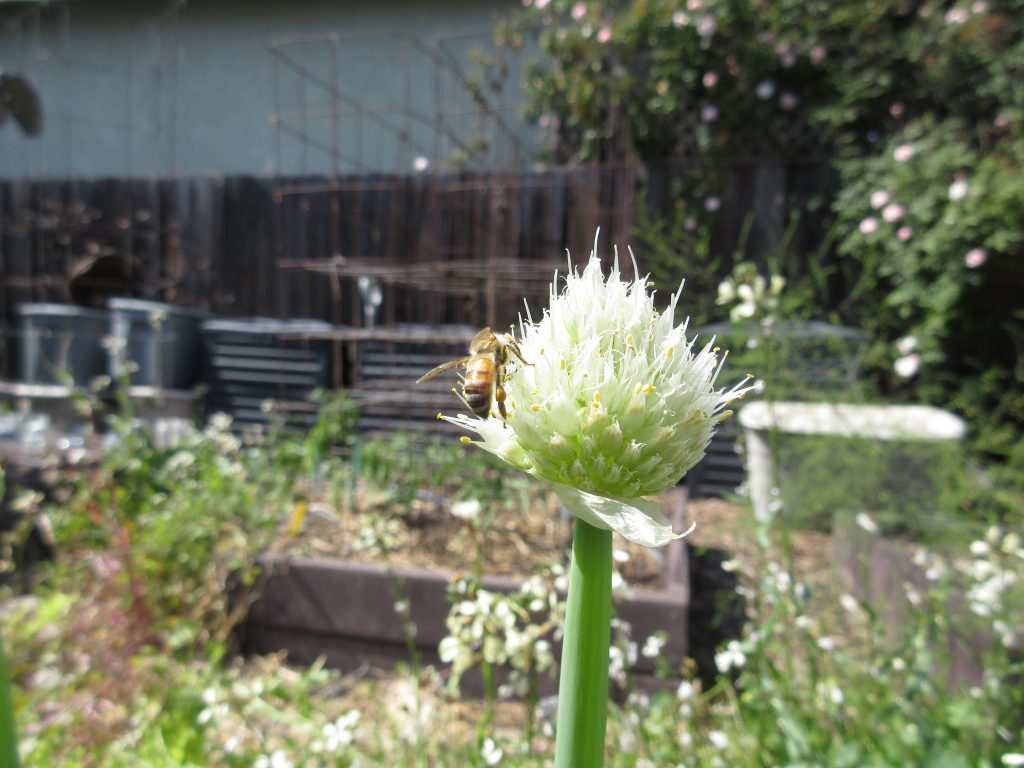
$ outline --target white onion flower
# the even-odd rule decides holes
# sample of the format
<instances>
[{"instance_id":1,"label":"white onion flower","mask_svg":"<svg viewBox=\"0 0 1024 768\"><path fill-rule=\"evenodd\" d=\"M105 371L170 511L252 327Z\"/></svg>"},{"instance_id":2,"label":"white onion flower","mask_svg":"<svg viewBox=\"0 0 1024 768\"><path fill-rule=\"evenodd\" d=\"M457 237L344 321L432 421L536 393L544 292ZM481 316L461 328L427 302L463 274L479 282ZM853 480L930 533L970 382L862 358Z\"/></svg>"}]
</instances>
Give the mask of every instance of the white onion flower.
<instances>
[{"instance_id":1,"label":"white onion flower","mask_svg":"<svg viewBox=\"0 0 1024 768\"><path fill-rule=\"evenodd\" d=\"M644 279L621 280L617 260L606 280L595 248L584 271L568 273L562 293L551 287L550 306L539 321L521 320L517 341L526 365L518 364L506 381L508 420L458 416L445 419L477 434L475 444L529 474L552 483L566 509L595 527L614 530L630 541L646 546L660 546L684 534L675 534L656 501L644 499L673 487L702 457L718 423L729 415L726 405L750 390L749 378L727 390L715 386L722 363L713 339L701 345L686 335L687 323L674 324L674 312L680 293L673 294L664 312L657 311Z\"/></svg>"}]
</instances>

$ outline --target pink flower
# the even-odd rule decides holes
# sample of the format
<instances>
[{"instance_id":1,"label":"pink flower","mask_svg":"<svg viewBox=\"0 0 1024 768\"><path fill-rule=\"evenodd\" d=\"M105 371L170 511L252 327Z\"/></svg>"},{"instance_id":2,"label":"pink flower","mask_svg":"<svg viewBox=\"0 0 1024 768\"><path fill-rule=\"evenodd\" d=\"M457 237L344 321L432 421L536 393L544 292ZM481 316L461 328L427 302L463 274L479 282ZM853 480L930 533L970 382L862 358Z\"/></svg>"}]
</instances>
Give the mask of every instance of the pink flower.
<instances>
[{"instance_id":1,"label":"pink flower","mask_svg":"<svg viewBox=\"0 0 1024 768\"><path fill-rule=\"evenodd\" d=\"M889 111L890 115L895 118L899 118L904 113L905 107L902 102L895 102L890 106Z\"/></svg>"},{"instance_id":2,"label":"pink flower","mask_svg":"<svg viewBox=\"0 0 1024 768\"><path fill-rule=\"evenodd\" d=\"M703 39L711 38L717 30L718 21L712 16L704 16L698 21L697 28L698 33Z\"/></svg>"},{"instance_id":3,"label":"pink flower","mask_svg":"<svg viewBox=\"0 0 1024 768\"><path fill-rule=\"evenodd\" d=\"M816 65L820 64L827 56L827 49L821 45L816 45L810 50L809 57L811 62Z\"/></svg>"},{"instance_id":4,"label":"pink flower","mask_svg":"<svg viewBox=\"0 0 1024 768\"><path fill-rule=\"evenodd\" d=\"M911 143L905 143L896 147L893 153L894 160L901 163L907 161L913 157L916 151L915 146Z\"/></svg>"},{"instance_id":5,"label":"pink flower","mask_svg":"<svg viewBox=\"0 0 1024 768\"><path fill-rule=\"evenodd\" d=\"M775 86L773 82L767 80L761 82L756 86L755 93L759 99L764 100L771 98L775 91Z\"/></svg>"},{"instance_id":6,"label":"pink flower","mask_svg":"<svg viewBox=\"0 0 1024 768\"><path fill-rule=\"evenodd\" d=\"M796 108L799 103L799 99L797 95L785 90L780 96L779 101L780 106L783 110L790 111Z\"/></svg>"},{"instance_id":7,"label":"pink flower","mask_svg":"<svg viewBox=\"0 0 1024 768\"><path fill-rule=\"evenodd\" d=\"M683 226L686 231L691 232L695 231L697 227L696 219L692 217L686 217L683 222Z\"/></svg>"},{"instance_id":8,"label":"pink flower","mask_svg":"<svg viewBox=\"0 0 1024 768\"><path fill-rule=\"evenodd\" d=\"M913 352L917 347L918 342L915 336L905 336L897 340L896 344L897 350L901 356L906 356Z\"/></svg>"},{"instance_id":9,"label":"pink flower","mask_svg":"<svg viewBox=\"0 0 1024 768\"><path fill-rule=\"evenodd\" d=\"M672 23L675 28L681 28L687 26L690 20L690 15L684 11L676 11L672 17Z\"/></svg>"},{"instance_id":10,"label":"pink flower","mask_svg":"<svg viewBox=\"0 0 1024 768\"><path fill-rule=\"evenodd\" d=\"M611 41L612 37L612 32L611 28L607 26L602 26L597 34L597 41L601 44L606 44Z\"/></svg>"},{"instance_id":11,"label":"pink flower","mask_svg":"<svg viewBox=\"0 0 1024 768\"><path fill-rule=\"evenodd\" d=\"M887 205L890 199L890 193L886 190L879 189L872 193L870 197L870 203L871 207L877 210L882 208Z\"/></svg>"},{"instance_id":12,"label":"pink flower","mask_svg":"<svg viewBox=\"0 0 1024 768\"><path fill-rule=\"evenodd\" d=\"M706 210L710 212L714 212L718 210L721 206L721 201L718 197L712 196L705 199L705 206Z\"/></svg>"},{"instance_id":13,"label":"pink flower","mask_svg":"<svg viewBox=\"0 0 1024 768\"><path fill-rule=\"evenodd\" d=\"M964 261L966 266L970 269L975 269L981 266L987 261L989 254L985 248L978 247L970 250L965 256Z\"/></svg>"},{"instance_id":14,"label":"pink flower","mask_svg":"<svg viewBox=\"0 0 1024 768\"><path fill-rule=\"evenodd\" d=\"M579 2L574 4L571 10L571 15L574 20L579 21L585 17L587 12L587 7L585 3Z\"/></svg>"},{"instance_id":15,"label":"pink flower","mask_svg":"<svg viewBox=\"0 0 1024 768\"><path fill-rule=\"evenodd\" d=\"M858 226L859 230L862 234L869 235L875 233L878 229L878 221L873 217L867 217L860 222Z\"/></svg>"},{"instance_id":16,"label":"pink flower","mask_svg":"<svg viewBox=\"0 0 1024 768\"><path fill-rule=\"evenodd\" d=\"M716 105L708 105L703 108L701 112L701 117L702 121L709 123L713 122L717 119L719 114Z\"/></svg>"},{"instance_id":17,"label":"pink flower","mask_svg":"<svg viewBox=\"0 0 1024 768\"><path fill-rule=\"evenodd\" d=\"M714 88L717 84L718 80L718 76L716 72L712 71L708 71L703 76L702 81L705 88L710 89Z\"/></svg>"},{"instance_id":18,"label":"pink flower","mask_svg":"<svg viewBox=\"0 0 1024 768\"><path fill-rule=\"evenodd\" d=\"M964 24L968 18L968 14L966 10L955 7L946 12L945 19L945 24L955 25Z\"/></svg>"},{"instance_id":19,"label":"pink flower","mask_svg":"<svg viewBox=\"0 0 1024 768\"><path fill-rule=\"evenodd\" d=\"M896 222L904 216L905 210L903 206L895 203L891 203L884 208L882 212L882 216L885 221L891 223Z\"/></svg>"},{"instance_id":20,"label":"pink flower","mask_svg":"<svg viewBox=\"0 0 1024 768\"><path fill-rule=\"evenodd\" d=\"M534 0L534 5L538 10L542 10L546 8L550 4L550 0Z\"/></svg>"},{"instance_id":21,"label":"pink flower","mask_svg":"<svg viewBox=\"0 0 1024 768\"><path fill-rule=\"evenodd\" d=\"M897 232L897 236L899 240L905 242L909 240L913 235L913 231L911 227L907 226L904 226L899 228Z\"/></svg>"}]
</instances>

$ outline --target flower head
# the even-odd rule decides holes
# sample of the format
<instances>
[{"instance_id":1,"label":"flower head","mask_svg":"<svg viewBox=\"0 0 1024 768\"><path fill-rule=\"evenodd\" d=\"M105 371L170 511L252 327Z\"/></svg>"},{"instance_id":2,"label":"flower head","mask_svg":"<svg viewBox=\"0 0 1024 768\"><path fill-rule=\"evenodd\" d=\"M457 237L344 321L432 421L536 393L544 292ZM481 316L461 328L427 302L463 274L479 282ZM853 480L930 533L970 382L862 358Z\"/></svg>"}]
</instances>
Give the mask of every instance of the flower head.
<instances>
[{"instance_id":1,"label":"flower head","mask_svg":"<svg viewBox=\"0 0 1024 768\"><path fill-rule=\"evenodd\" d=\"M538 322L521 319L517 342L524 362L511 370L504 385L507 395L508 420L459 416L446 419L477 434L476 444L526 473L553 483L564 505L578 517L597 527L615 530L629 540L647 546L659 546L677 537L655 502L640 498L668 490L702 458L717 424L728 415L725 406L751 388L746 381L727 390L714 387L721 365L713 339L701 345L686 335L686 323L674 325L674 312L680 293L674 294L664 312L657 311L644 279L621 280L617 259L606 280L595 250L582 272L570 271L561 294L552 286L549 307Z\"/></svg>"}]
</instances>

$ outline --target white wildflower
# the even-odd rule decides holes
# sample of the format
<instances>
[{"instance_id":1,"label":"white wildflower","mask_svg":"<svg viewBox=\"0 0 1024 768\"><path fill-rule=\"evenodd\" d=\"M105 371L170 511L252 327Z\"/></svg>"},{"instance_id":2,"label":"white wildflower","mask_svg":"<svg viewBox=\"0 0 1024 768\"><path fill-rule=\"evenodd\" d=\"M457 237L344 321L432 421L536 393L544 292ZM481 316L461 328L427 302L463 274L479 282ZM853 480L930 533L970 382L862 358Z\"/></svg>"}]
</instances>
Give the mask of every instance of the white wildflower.
<instances>
[{"instance_id":1,"label":"white wildflower","mask_svg":"<svg viewBox=\"0 0 1024 768\"><path fill-rule=\"evenodd\" d=\"M324 726L323 733L326 749L330 752L334 752L341 748L352 744L354 737L354 728L361 716L360 710L351 710L340 717L335 721Z\"/></svg>"},{"instance_id":2,"label":"white wildflower","mask_svg":"<svg viewBox=\"0 0 1024 768\"><path fill-rule=\"evenodd\" d=\"M262 755L253 763L253 768L293 768L294 765L282 750L276 750L269 755Z\"/></svg>"},{"instance_id":3,"label":"white wildflower","mask_svg":"<svg viewBox=\"0 0 1024 768\"><path fill-rule=\"evenodd\" d=\"M457 518L468 521L474 521L479 518L482 508L481 502L477 499L469 499L471 500L459 501L452 504L451 511L452 515Z\"/></svg>"},{"instance_id":4,"label":"white wildflower","mask_svg":"<svg viewBox=\"0 0 1024 768\"><path fill-rule=\"evenodd\" d=\"M856 520L858 525L868 532L868 534L878 534L879 530L879 525L865 512L861 512L857 514Z\"/></svg>"},{"instance_id":5,"label":"white wildflower","mask_svg":"<svg viewBox=\"0 0 1024 768\"><path fill-rule=\"evenodd\" d=\"M714 746L719 749L725 749L728 745L728 738L724 732L717 730L708 731L708 741Z\"/></svg>"},{"instance_id":6,"label":"white wildflower","mask_svg":"<svg viewBox=\"0 0 1024 768\"><path fill-rule=\"evenodd\" d=\"M739 669L745 665L746 661L746 657L742 650L739 641L732 640L727 643L726 648L715 654L715 664L719 671L723 674L734 668Z\"/></svg>"},{"instance_id":7,"label":"white wildflower","mask_svg":"<svg viewBox=\"0 0 1024 768\"><path fill-rule=\"evenodd\" d=\"M667 642L667 638L662 634L657 633L649 636L645 642L640 654L647 658L655 658L660 654L662 649Z\"/></svg>"},{"instance_id":8,"label":"white wildflower","mask_svg":"<svg viewBox=\"0 0 1024 768\"><path fill-rule=\"evenodd\" d=\"M845 593L840 596L839 600L842 607L845 611L852 614L856 614L860 612L861 608L859 601L854 597L847 593Z\"/></svg>"},{"instance_id":9,"label":"white wildflower","mask_svg":"<svg viewBox=\"0 0 1024 768\"><path fill-rule=\"evenodd\" d=\"M483 744L480 749L480 756L487 765L498 765L502 760L505 755L499 745L495 743L495 739L488 737L483 740Z\"/></svg>"}]
</instances>

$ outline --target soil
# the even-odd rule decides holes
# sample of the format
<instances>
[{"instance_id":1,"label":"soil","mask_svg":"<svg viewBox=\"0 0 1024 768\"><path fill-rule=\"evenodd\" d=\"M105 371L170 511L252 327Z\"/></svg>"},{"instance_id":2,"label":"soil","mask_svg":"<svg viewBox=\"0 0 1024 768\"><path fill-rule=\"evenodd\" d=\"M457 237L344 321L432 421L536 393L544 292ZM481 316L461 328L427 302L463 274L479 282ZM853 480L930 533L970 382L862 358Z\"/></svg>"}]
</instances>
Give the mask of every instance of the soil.
<instances>
[{"instance_id":1,"label":"soil","mask_svg":"<svg viewBox=\"0 0 1024 768\"><path fill-rule=\"evenodd\" d=\"M409 505L397 504L385 494L360 487L352 499L331 498L332 494L323 490L312 492L303 523L296 534L290 523L272 549L279 554L310 557L338 557L356 561L382 563L397 567L455 572L472 570L478 550L484 574L523 577L555 563L567 563L571 542L571 521L553 493L537 493L525 512L514 505L496 512L486 527L453 516L445 499L417 499ZM754 537L749 508L726 499L707 498L688 501L687 513L697 526L686 542L697 550L720 549L725 557L736 560L742 572L751 573L761 555ZM821 533L801 532L789 538L787 547L779 552L801 578L827 576L831 566L831 537ZM628 561L619 563L620 572L632 586L655 589L663 586L665 552L634 545L616 536L615 547L629 554ZM666 516L671 516L667 498L663 498Z\"/></svg>"}]
</instances>

